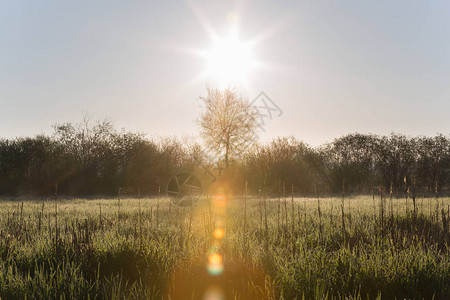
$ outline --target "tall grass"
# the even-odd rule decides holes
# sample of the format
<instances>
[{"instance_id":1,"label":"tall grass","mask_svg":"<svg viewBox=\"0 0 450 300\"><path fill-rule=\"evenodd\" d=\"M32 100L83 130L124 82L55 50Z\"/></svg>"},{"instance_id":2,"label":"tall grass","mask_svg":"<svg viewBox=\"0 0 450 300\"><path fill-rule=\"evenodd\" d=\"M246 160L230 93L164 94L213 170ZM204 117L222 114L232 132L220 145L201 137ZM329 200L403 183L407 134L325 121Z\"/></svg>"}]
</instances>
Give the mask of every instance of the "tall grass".
<instances>
[{"instance_id":1,"label":"tall grass","mask_svg":"<svg viewBox=\"0 0 450 300\"><path fill-rule=\"evenodd\" d=\"M169 200L163 197L132 199L120 197L120 212L117 199L75 200L58 199L53 208L44 201L25 201L21 203L5 200L0 203L0 297L7 299L29 298L128 299L200 299L212 288L216 288L228 299L336 299L353 298L376 299L381 297L388 299L450 299L450 269L449 242L450 198L430 199L441 208L436 210L417 205L415 214L409 214L404 200L390 197L390 214L381 213L385 206L382 192L378 210L373 210L371 196L351 197L343 194L341 198L297 198L291 186L291 215L289 219L285 185L276 198L267 197L264 190L254 198L248 195L226 199L225 237L219 244L211 234L217 224L213 196L202 199L192 208L181 208L170 204ZM221 252L224 271L216 276L207 272L208 255L212 250ZM284 213L281 208L281 191L284 198Z\"/></svg>"}]
</instances>

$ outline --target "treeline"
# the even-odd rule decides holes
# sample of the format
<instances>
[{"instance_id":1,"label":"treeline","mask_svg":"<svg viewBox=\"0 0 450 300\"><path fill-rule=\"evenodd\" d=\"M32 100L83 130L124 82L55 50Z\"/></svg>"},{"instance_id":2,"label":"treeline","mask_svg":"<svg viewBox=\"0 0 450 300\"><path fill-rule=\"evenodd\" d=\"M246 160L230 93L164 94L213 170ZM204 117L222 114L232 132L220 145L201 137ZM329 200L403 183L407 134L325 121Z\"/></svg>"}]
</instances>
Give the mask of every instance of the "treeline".
<instances>
[{"instance_id":1,"label":"treeline","mask_svg":"<svg viewBox=\"0 0 450 300\"><path fill-rule=\"evenodd\" d=\"M398 134L387 136L354 133L338 138L331 143L316 148L312 148L305 144L292 138L279 138L266 145L257 147L256 151L248 155L246 161L249 177L253 179L252 183L261 186L266 186L268 191L275 193L280 189L280 179L288 194L293 183L297 192L310 194L320 192L340 193L344 191L348 193L382 193L389 194L392 188L393 196L402 196L408 192L432 194L448 191L450 187L450 139L442 135L438 135L434 137L417 137L411 138Z\"/></svg>"},{"instance_id":2,"label":"treeline","mask_svg":"<svg viewBox=\"0 0 450 300\"><path fill-rule=\"evenodd\" d=\"M79 124L68 123L55 125L53 136L40 135L33 138L19 138L12 140L0 139L0 195L39 195L43 196L56 194L63 195L85 196L96 195L117 195L119 190L124 194L137 193L148 194L157 192L159 186L164 186L171 175L179 168L193 166L197 160L197 152L202 151L199 146L195 145L191 148L192 143L182 143L181 139L171 138L161 139L157 142L145 139L143 135L114 129L109 121L99 121L92 125L86 120Z\"/></svg>"},{"instance_id":3,"label":"treeline","mask_svg":"<svg viewBox=\"0 0 450 300\"><path fill-rule=\"evenodd\" d=\"M269 143L252 147L242 157L233 160L226 170L220 168L221 164L210 160L199 143L193 139L165 138L151 140L140 134L117 130L107 121L100 121L93 124L86 120L79 124L68 123L55 125L52 136L40 135L32 138L0 139L0 195L34 195L49 196L54 194L80 196L117 195L120 189L123 194L137 195L157 194L159 186L164 189L170 177L179 170L201 169L206 174L208 169L220 182L226 182L237 193L242 193L247 180L249 192L256 193L261 190L269 194L276 194L285 190L286 194L290 193L293 184L297 193L311 194L316 192L341 193L344 186L346 193L370 193L382 189L388 194L391 188L396 195L405 194L408 188L423 193L440 193L448 190L450 186L450 138L443 136L410 138L403 135L382 136L362 134L349 134L316 149L294 138L278 138Z\"/></svg>"}]
</instances>

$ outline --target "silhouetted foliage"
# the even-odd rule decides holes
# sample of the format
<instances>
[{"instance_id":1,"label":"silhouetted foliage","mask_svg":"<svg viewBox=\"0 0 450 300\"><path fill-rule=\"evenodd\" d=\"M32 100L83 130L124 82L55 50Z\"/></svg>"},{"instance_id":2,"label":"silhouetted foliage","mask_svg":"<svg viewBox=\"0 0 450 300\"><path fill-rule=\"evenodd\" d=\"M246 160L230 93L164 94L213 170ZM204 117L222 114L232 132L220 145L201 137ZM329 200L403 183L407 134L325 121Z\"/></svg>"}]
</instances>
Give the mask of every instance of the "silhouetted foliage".
<instances>
[{"instance_id":1,"label":"silhouetted foliage","mask_svg":"<svg viewBox=\"0 0 450 300\"><path fill-rule=\"evenodd\" d=\"M411 138L397 134L382 136L366 134L350 134L336 139L332 142L315 149L292 137L280 137L262 145L254 145L247 148L244 155L229 162L229 168L220 175L213 168L223 157L214 158L207 155L207 151L192 137L181 139L176 137L162 138L156 141L148 139L142 134L115 130L111 123L105 120L93 122L87 119L78 124L67 123L55 125L53 136L39 135L33 138L0 139L0 195L33 195L52 196L58 184L58 194L83 196L94 195L117 195L119 188L126 194L156 194L159 187L164 188L170 178L179 170L189 170L201 165L209 169L235 193L242 193L247 180L249 192L256 193L260 190L272 195L282 193L284 185L288 194L293 183L296 193L310 194L318 192L341 193L343 183L347 193L369 193L383 185L386 192L391 186L397 195L405 193L412 184L412 177L416 177L416 190L425 193L445 192L449 189L450 169L450 139L444 136Z\"/></svg>"}]
</instances>

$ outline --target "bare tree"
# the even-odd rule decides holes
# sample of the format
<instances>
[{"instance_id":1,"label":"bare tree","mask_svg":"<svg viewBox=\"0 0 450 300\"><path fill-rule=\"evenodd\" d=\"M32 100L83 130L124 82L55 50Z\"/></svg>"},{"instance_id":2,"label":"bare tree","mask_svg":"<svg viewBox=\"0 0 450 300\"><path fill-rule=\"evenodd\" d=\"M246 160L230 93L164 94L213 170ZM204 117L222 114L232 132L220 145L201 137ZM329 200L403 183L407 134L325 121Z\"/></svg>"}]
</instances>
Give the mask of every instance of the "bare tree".
<instances>
[{"instance_id":1,"label":"bare tree","mask_svg":"<svg viewBox=\"0 0 450 300\"><path fill-rule=\"evenodd\" d=\"M209 151L211 152L224 162L225 168L229 168L229 163L232 158L239 155L255 142L256 138L255 132L257 127L256 111L253 107L249 105L248 101L241 96L233 89L227 89L223 90L207 88L207 97L200 97L204 109L200 115L199 123L201 127L201 135Z\"/></svg>"}]
</instances>

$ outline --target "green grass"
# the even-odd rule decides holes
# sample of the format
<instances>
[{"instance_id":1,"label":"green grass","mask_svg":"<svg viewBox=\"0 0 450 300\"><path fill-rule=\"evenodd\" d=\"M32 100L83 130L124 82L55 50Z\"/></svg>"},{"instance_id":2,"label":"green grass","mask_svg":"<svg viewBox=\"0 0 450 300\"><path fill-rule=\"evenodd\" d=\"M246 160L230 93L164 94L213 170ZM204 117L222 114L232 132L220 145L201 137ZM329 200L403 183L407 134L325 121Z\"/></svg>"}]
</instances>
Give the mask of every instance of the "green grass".
<instances>
[{"instance_id":1,"label":"green grass","mask_svg":"<svg viewBox=\"0 0 450 300\"><path fill-rule=\"evenodd\" d=\"M208 293L222 294L226 299L375 299L379 298L392 299L450 299L449 212L450 198L417 199L415 215L411 199L406 207L406 198L386 200L382 217L380 199L363 196L345 198L342 211L342 198L295 198L293 202L287 197L285 206L284 198L227 198L226 205L223 199L202 199L192 208L180 208L161 198L159 208L157 198L129 199L118 199L68 200L48 201L33 201L3 200L0 205L0 298L8 299L201 299ZM208 255L217 252L223 257L223 272L213 276L207 271ZM218 227L225 229L224 239L214 239L213 230Z\"/></svg>"}]
</instances>

